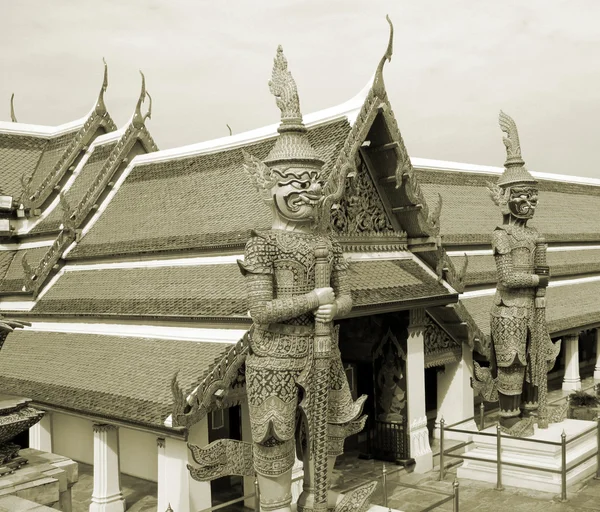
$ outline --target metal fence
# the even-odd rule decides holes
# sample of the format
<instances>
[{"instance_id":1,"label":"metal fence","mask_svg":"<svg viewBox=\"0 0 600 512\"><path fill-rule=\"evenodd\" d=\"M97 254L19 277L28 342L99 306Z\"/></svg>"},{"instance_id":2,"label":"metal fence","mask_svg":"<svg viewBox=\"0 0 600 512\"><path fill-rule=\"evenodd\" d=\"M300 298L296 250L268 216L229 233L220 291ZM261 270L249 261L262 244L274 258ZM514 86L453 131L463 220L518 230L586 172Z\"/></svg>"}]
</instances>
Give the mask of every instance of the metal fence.
<instances>
[{"instance_id":1,"label":"metal fence","mask_svg":"<svg viewBox=\"0 0 600 512\"><path fill-rule=\"evenodd\" d=\"M445 472L445 458L449 457L464 460L477 460L496 464L497 477L495 489L503 490L502 479L503 466L507 466L533 470L561 475L561 501L567 501L567 473L596 456L597 463L596 478L600 480L600 414L595 425L568 440L563 430L560 442L526 438L519 438L502 434L500 425L496 423L496 433L484 432L485 424L485 417L480 407L480 432L456 428L456 427L469 421L474 421L475 417L456 423L446 427L443 417L440 421L440 480L443 480ZM502 439L518 439L524 442L535 443L561 447L561 469L554 469L533 465L502 461ZM445 450L444 441L446 432L492 437L496 437L496 459L483 458L465 454L458 454L452 453L473 443L472 439ZM596 452L572 464L567 465L567 445L589 434L595 430L597 434L597 443Z\"/></svg>"}]
</instances>

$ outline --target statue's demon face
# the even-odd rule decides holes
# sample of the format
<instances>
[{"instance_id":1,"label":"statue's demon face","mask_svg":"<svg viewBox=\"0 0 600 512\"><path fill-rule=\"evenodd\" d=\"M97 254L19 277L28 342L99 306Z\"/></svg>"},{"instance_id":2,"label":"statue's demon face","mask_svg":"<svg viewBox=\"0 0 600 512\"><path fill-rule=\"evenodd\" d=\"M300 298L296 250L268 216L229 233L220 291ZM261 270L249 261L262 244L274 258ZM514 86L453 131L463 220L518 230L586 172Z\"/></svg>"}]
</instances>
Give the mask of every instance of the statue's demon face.
<instances>
[{"instance_id":1,"label":"statue's demon face","mask_svg":"<svg viewBox=\"0 0 600 512\"><path fill-rule=\"evenodd\" d=\"M273 169L273 176L278 179L271 191L274 205L279 215L289 221L300 223L310 223L316 218L317 210L322 199L322 186L319 169L315 168L296 168L292 167L284 170L278 169Z\"/></svg>"},{"instance_id":2,"label":"statue's demon face","mask_svg":"<svg viewBox=\"0 0 600 512\"><path fill-rule=\"evenodd\" d=\"M538 189L530 185L517 185L510 188L510 194L508 202L508 207L511 214L516 218L525 220L533 218L538 201Z\"/></svg>"}]
</instances>

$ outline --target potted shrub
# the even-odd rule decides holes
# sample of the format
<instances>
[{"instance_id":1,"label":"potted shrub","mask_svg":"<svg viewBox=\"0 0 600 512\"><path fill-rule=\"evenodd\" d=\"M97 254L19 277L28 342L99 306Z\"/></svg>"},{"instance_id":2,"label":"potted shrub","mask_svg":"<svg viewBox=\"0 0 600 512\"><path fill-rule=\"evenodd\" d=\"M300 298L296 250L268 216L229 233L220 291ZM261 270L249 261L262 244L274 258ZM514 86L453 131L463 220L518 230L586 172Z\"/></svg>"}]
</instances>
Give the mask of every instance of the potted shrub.
<instances>
[{"instance_id":1,"label":"potted shrub","mask_svg":"<svg viewBox=\"0 0 600 512\"><path fill-rule=\"evenodd\" d=\"M596 396L581 390L577 390L569 395L569 410L570 412L569 417L574 419L595 421L600 411L600 399Z\"/></svg>"}]
</instances>

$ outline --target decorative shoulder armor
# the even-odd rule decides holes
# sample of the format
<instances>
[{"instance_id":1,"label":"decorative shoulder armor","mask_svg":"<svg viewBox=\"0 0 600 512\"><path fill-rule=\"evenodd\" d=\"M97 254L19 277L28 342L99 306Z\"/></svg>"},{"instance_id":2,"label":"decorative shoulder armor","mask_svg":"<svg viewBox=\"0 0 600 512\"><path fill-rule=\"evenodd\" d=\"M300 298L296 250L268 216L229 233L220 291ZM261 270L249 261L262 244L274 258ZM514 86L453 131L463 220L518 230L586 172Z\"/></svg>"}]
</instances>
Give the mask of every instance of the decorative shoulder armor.
<instances>
[{"instance_id":1,"label":"decorative shoulder armor","mask_svg":"<svg viewBox=\"0 0 600 512\"><path fill-rule=\"evenodd\" d=\"M252 230L252 236L245 246L245 250L244 261L236 260L243 276L248 273L255 274L273 274L272 255L273 253L272 246L269 242L268 238Z\"/></svg>"},{"instance_id":2,"label":"decorative shoulder armor","mask_svg":"<svg viewBox=\"0 0 600 512\"><path fill-rule=\"evenodd\" d=\"M494 254L507 254L511 251L510 244L506 230L501 227L497 227L492 233L492 238L491 242L492 248Z\"/></svg>"},{"instance_id":3,"label":"decorative shoulder armor","mask_svg":"<svg viewBox=\"0 0 600 512\"><path fill-rule=\"evenodd\" d=\"M344 271L348 269L348 263L344 257L341 245L337 242L332 239L333 259L333 270L340 271Z\"/></svg>"}]
</instances>

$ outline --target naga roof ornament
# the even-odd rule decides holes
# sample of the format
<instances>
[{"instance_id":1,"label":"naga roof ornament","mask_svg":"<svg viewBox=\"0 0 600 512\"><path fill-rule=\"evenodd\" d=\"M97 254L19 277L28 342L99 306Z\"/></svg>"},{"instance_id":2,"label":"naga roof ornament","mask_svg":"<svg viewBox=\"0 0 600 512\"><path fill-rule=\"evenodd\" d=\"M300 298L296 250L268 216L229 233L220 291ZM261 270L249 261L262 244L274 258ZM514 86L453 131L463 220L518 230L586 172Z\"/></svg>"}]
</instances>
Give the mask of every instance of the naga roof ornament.
<instances>
[{"instance_id":1,"label":"naga roof ornament","mask_svg":"<svg viewBox=\"0 0 600 512\"><path fill-rule=\"evenodd\" d=\"M388 15L386 15L386 19L388 23L390 28L388 44L385 54L382 57L380 61L376 70L374 79L372 87L373 91L380 97L384 97L386 93L385 88L383 76L383 70L386 60L388 63L391 59L393 52L393 41L394 31L392 22Z\"/></svg>"},{"instance_id":2,"label":"naga roof ornament","mask_svg":"<svg viewBox=\"0 0 600 512\"><path fill-rule=\"evenodd\" d=\"M505 163L505 171L496 184L503 187L518 183L538 183L525 167L525 163L522 158L520 144L517 127L515 121L509 116L500 110L499 119L499 123L502 130L506 135L503 140L507 153L507 157Z\"/></svg>"},{"instance_id":3,"label":"naga roof ornament","mask_svg":"<svg viewBox=\"0 0 600 512\"><path fill-rule=\"evenodd\" d=\"M275 96L277 105L281 112L281 123L278 129L280 135L264 163L270 166L285 163L297 165L322 166L324 162L311 145L306 134L307 130L303 122L296 83L291 73L288 69L288 64L281 45L279 44L273 66L272 77L269 83L270 92Z\"/></svg>"},{"instance_id":4,"label":"naga roof ornament","mask_svg":"<svg viewBox=\"0 0 600 512\"><path fill-rule=\"evenodd\" d=\"M142 78L142 84L141 88L140 95L137 102L135 112L133 118L132 123L136 128L140 128L144 125L146 118L151 118L152 108L152 100L151 95L147 92L145 82L145 77L142 71L140 69L140 74ZM146 114L142 115L141 110L141 106L145 101L146 95L149 99L149 105L148 110Z\"/></svg>"},{"instance_id":5,"label":"naga roof ornament","mask_svg":"<svg viewBox=\"0 0 600 512\"><path fill-rule=\"evenodd\" d=\"M106 92L108 85L108 67L105 59L103 57L104 68L103 81L96 104L95 109L96 114L101 116L108 112L104 100L104 93Z\"/></svg>"},{"instance_id":6,"label":"naga roof ornament","mask_svg":"<svg viewBox=\"0 0 600 512\"><path fill-rule=\"evenodd\" d=\"M11 121L16 123L17 121L18 123L16 116L15 117L14 104L14 98L15 94L13 93L12 92L10 103L10 113Z\"/></svg>"}]
</instances>

